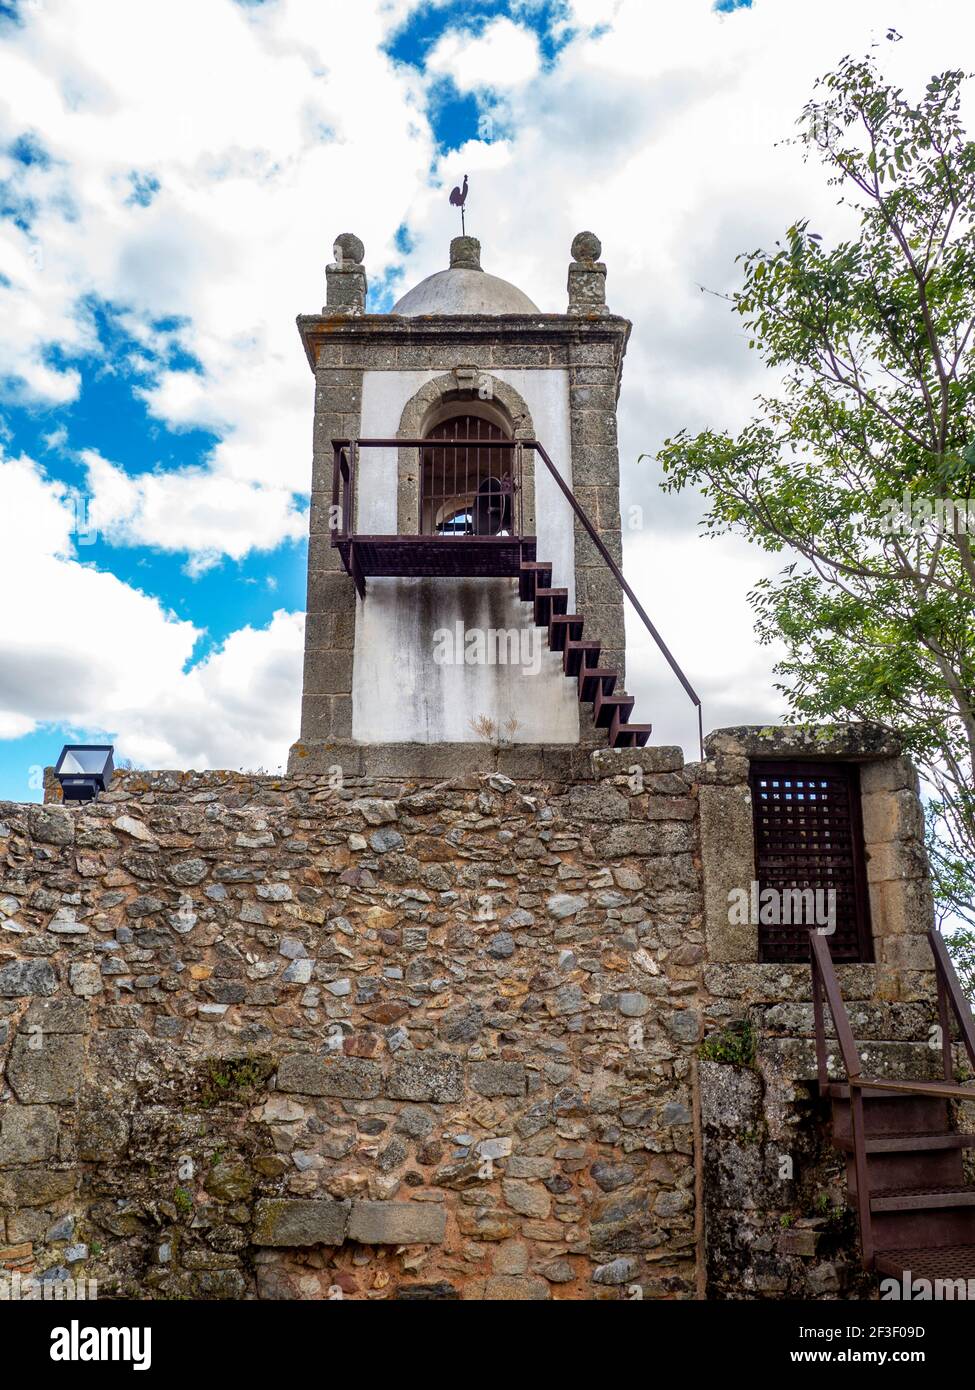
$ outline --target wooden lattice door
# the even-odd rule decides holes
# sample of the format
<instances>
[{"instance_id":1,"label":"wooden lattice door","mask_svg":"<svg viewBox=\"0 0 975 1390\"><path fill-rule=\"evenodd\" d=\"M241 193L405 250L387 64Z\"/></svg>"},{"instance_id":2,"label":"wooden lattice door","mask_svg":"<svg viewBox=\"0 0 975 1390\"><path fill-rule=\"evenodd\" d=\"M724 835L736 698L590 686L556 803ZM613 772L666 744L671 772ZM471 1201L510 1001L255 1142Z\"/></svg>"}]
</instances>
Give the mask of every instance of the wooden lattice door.
<instances>
[{"instance_id":1,"label":"wooden lattice door","mask_svg":"<svg viewBox=\"0 0 975 1390\"><path fill-rule=\"evenodd\" d=\"M854 765L804 762L753 762L750 777L753 804L756 872L760 892L771 887L781 896L790 892L790 906L796 902L793 890L834 893L835 922L828 938L834 961L868 961L873 959L864 859L858 768ZM760 961L808 962L810 924L805 920L783 921L781 912L779 922L758 922Z\"/></svg>"}]
</instances>

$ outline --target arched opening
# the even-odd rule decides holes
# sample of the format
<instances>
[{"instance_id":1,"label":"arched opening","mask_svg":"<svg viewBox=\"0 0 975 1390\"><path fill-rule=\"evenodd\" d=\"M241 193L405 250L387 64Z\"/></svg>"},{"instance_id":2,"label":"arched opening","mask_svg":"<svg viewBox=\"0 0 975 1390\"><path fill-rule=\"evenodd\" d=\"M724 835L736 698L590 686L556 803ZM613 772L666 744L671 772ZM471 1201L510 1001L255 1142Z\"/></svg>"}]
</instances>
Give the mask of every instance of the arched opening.
<instances>
[{"instance_id":1,"label":"arched opening","mask_svg":"<svg viewBox=\"0 0 975 1390\"><path fill-rule=\"evenodd\" d=\"M444 415L441 408L437 422L426 426L424 437L445 442L423 448L420 464L419 533L444 537L513 535L517 496L514 450L498 447L497 442L511 437L499 410L474 414L469 407L454 407L454 414Z\"/></svg>"},{"instance_id":2,"label":"arched opening","mask_svg":"<svg viewBox=\"0 0 975 1390\"><path fill-rule=\"evenodd\" d=\"M466 445L469 475L475 470L477 446L483 451L481 461L492 464L492 475L501 479L507 471L515 480L511 501L511 530L495 533L503 541L535 536L534 456L531 450L491 448L492 441L534 439L534 423L524 398L504 380L481 370L475 386L459 383L459 369L426 381L404 405L397 433L401 439L436 438L438 426L457 431L464 416L483 423L474 428L481 431L487 423L499 431L479 440L455 440L458 448ZM397 506L398 535L407 536L479 538L466 531L471 500L459 490L448 495L447 458L452 485L453 458L446 454L446 440L439 470L432 466L425 481L424 449L401 447L398 457ZM463 455L458 455L459 483L463 483ZM428 504L438 490L441 496L436 509ZM486 549L477 545L469 547L473 564L473 552ZM454 520L451 527L438 532L436 528ZM489 459L488 450L505 458ZM428 485L423 503L424 480Z\"/></svg>"}]
</instances>

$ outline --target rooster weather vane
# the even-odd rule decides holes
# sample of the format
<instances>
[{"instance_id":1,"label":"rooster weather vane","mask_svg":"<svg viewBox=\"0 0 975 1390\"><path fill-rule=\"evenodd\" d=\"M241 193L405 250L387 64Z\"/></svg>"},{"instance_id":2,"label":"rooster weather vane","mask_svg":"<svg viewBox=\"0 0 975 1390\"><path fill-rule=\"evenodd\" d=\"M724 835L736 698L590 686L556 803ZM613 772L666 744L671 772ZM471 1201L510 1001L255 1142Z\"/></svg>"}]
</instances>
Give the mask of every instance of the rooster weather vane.
<instances>
[{"instance_id":1,"label":"rooster weather vane","mask_svg":"<svg viewBox=\"0 0 975 1390\"><path fill-rule=\"evenodd\" d=\"M455 186L449 196L450 205L459 207L461 213L462 231L462 235L466 235L465 218L465 207L468 194L468 177L465 173L462 187Z\"/></svg>"}]
</instances>

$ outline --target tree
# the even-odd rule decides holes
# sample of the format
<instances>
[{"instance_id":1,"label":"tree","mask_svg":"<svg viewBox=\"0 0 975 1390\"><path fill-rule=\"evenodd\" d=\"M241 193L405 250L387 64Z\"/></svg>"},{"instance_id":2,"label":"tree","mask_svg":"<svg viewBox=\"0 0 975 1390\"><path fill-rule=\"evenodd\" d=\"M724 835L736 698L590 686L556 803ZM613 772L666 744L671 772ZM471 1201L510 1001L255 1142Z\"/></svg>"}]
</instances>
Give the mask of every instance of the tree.
<instances>
[{"instance_id":1,"label":"tree","mask_svg":"<svg viewBox=\"0 0 975 1390\"><path fill-rule=\"evenodd\" d=\"M952 933L947 941L962 988L970 1000L975 1000L975 930L967 926L963 926Z\"/></svg>"},{"instance_id":2,"label":"tree","mask_svg":"<svg viewBox=\"0 0 975 1390\"><path fill-rule=\"evenodd\" d=\"M855 220L856 234L829 249L807 221L797 221L773 250L742 254L743 284L729 299L749 329L750 344L781 379L775 394L758 396L758 413L736 437L711 430L667 439L660 454L667 490L701 487L710 507L702 525L711 535L733 530L771 552L791 552L783 571L751 592L759 640L784 643L778 687L799 717L871 720L898 731L929 787L928 842L940 908L975 925L975 367L971 343L975 326L975 147L961 125L960 98L966 74L953 70L934 77L914 102L882 79L873 58L846 58L819 83L802 113L795 143L822 163Z\"/></svg>"}]
</instances>

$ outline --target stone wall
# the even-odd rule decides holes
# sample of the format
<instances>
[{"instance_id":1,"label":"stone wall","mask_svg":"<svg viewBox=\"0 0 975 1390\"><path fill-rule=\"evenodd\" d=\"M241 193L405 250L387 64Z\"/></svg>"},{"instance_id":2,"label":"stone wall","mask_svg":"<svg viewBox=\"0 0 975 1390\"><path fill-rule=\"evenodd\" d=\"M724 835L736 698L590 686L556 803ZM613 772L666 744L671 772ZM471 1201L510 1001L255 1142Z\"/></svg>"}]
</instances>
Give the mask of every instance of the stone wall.
<instances>
[{"instance_id":1,"label":"stone wall","mask_svg":"<svg viewBox=\"0 0 975 1390\"><path fill-rule=\"evenodd\" d=\"M859 726L724 729L706 739L707 760L696 772L700 807L707 960L702 979L714 1032L704 1051L733 1058L745 1035L753 1055L749 1064L701 1062L702 1159L707 1217L707 1276L709 1297L867 1297L875 1287L860 1266L855 1215L848 1201L845 1158L832 1146L830 1106L818 1097L810 968L800 964L758 964L758 926L729 922L728 892L746 887L755 875L749 765L751 758L851 761L859 765L874 963L837 965L837 977L867 1073L919 1078L939 1076L940 1052L928 1045L929 1030L936 1020L932 953L924 934L935 924L916 773L888 734ZM830 1048L830 1075L841 1079L842 1067L835 1041ZM836 1038L827 1010L827 1037Z\"/></svg>"},{"instance_id":2,"label":"stone wall","mask_svg":"<svg viewBox=\"0 0 975 1390\"><path fill-rule=\"evenodd\" d=\"M714 965L703 971L718 1054L744 1022L755 1052L749 1065L701 1060L702 1154L707 1222L706 1262L709 1297L869 1297L875 1284L861 1269L855 1213L848 1199L845 1158L832 1144L830 1106L818 1097L809 968L796 965ZM877 966L847 965L836 968L840 986L866 1069L872 1074L922 1078L939 1076L940 1053L925 1044L929 1029L936 1019L930 972L919 972L895 1002L877 998ZM834 1050L831 1071L839 1079L843 1070ZM827 1017L827 1036L835 1036Z\"/></svg>"},{"instance_id":3,"label":"stone wall","mask_svg":"<svg viewBox=\"0 0 975 1390\"><path fill-rule=\"evenodd\" d=\"M110 792L86 807L0 805L0 1057L5 1068L0 1145L0 1257L8 1269L97 1277L100 1290L143 1297L596 1298L692 1296L697 1283L693 1074L700 1019L701 942L695 804L678 749L603 756L587 781L513 780L492 772L442 785L349 779L340 791L322 777L275 779L216 774L119 774Z\"/></svg>"},{"instance_id":4,"label":"stone wall","mask_svg":"<svg viewBox=\"0 0 975 1390\"><path fill-rule=\"evenodd\" d=\"M270 778L218 773L118 773L109 792L87 806L0 804L0 1268L97 1278L102 1296L429 1299L549 1299L848 1296L863 1289L841 1171L816 1094L808 968L729 959L705 937L705 888L717 875L702 830L707 789L735 783L743 755L711 742L708 762L685 767L679 750L371 748L331 774ZM922 1044L931 1016L930 973L908 945L838 973L871 1067L932 1068L938 1057ZM878 803L865 818L871 835L913 823L887 749L872 775L870 796L888 782L901 819ZM915 941L924 921L900 916L890 933ZM751 1056L737 1055L744 1028L755 1042Z\"/></svg>"}]
</instances>

